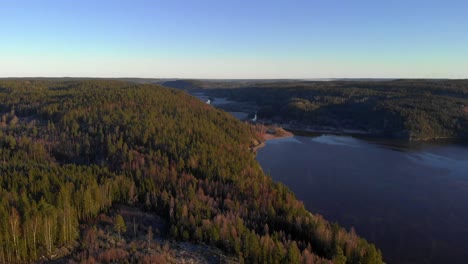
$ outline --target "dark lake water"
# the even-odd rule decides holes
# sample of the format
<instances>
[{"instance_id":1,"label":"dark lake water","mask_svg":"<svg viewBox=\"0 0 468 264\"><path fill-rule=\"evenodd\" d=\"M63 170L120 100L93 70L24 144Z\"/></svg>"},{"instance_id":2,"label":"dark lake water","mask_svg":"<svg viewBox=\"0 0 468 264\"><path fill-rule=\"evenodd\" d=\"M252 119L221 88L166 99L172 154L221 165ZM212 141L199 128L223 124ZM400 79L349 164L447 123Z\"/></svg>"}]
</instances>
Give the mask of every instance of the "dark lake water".
<instances>
[{"instance_id":1,"label":"dark lake water","mask_svg":"<svg viewBox=\"0 0 468 264\"><path fill-rule=\"evenodd\" d=\"M311 212L320 214L330 221L337 222L348 229L353 226L359 234L375 244L382 250L385 260L389 263L468 263L468 146L458 144L430 144L408 145L387 141L373 142L345 136L321 135L314 137L295 137L268 141L265 147L258 151L257 158L265 172L275 180L283 183L289 187Z\"/></svg>"},{"instance_id":2,"label":"dark lake water","mask_svg":"<svg viewBox=\"0 0 468 264\"><path fill-rule=\"evenodd\" d=\"M217 108L223 109L224 110L240 120L245 120L253 117L249 116L256 112L257 106L247 103L232 101L225 98L213 97L209 96L202 92L192 92L191 95L197 98L206 103L209 99L210 104Z\"/></svg>"}]
</instances>

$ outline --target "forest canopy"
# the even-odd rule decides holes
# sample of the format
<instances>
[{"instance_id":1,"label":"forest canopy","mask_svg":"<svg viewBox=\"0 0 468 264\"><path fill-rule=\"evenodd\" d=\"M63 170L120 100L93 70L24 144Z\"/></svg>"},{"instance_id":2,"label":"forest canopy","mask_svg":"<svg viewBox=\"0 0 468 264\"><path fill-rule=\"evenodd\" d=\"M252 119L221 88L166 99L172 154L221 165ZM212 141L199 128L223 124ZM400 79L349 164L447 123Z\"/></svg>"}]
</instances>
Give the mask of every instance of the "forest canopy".
<instances>
[{"instance_id":1,"label":"forest canopy","mask_svg":"<svg viewBox=\"0 0 468 264\"><path fill-rule=\"evenodd\" d=\"M51 259L58 256L60 247L88 248L80 225L93 222L100 212L105 212L117 203L137 207L162 217L168 221L168 230L163 230L168 237L176 240L213 245L247 263L382 263L381 253L376 247L357 235L353 229L348 231L335 224L331 224L320 216L309 213L287 188L264 174L249 149L255 137L249 126L183 92L154 85L108 80L27 80L0 80L0 263L20 263ZM119 217L115 227L119 234L129 229ZM76 262L87 261L86 255L73 257ZM304 109L315 109L314 105L304 104Z\"/></svg>"},{"instance_id":2,"label":"forest canopy","mask_svg":"<svg viewBox=\"0 0 468 264\"><path fill-rule=\"evenodd\" d=\"M300 129L309 127L322 128L332 128L338 130L359 130L375 136L391 137L409 140L429 140L441 138L449 138L468 139L468 80L382 80L378 81L370 80L303 81L199 81L181 80L164 82L164 85L186 90L201 90L208 95L218 97L226 97L232 100L253 103L259 107L258 116L259 120L275 122Z\"/></svg>"}]
</instances>

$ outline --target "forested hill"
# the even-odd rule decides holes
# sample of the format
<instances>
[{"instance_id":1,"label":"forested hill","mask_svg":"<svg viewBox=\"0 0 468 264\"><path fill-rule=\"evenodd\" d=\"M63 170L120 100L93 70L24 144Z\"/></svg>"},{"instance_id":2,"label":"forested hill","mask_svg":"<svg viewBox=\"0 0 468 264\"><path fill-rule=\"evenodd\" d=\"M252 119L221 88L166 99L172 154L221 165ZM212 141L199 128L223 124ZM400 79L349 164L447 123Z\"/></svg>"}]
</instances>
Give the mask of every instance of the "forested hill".
<instances>
[{"instance_id":1,"label":"forested hill","mask_svg":"<svg viewBox=\"0 0 468 264\"><path fill-rule=\"evenodd\" d=\"M306 211L303 206L285 186L275 183L264 174L249 149L253 135L249 127L224 112L211 107L182 92L157 86L105 80L62 81L58 80L2 80L0 87L0 263L23 263L59 257L64 248L69 248L74 262L87 262L93 243L83 231L82 226L93 223L100 212L105 212L117 204L127 204L159 215L168 221L167 235L173 239L213 245L247 263L382 263L382 257L376 248L357 235ZM72 255L78 249L85 253Z\"/></svg>"},{"instance_id":2,"label":"forested hill","mask_svg":"<svg viewBox=\"0 0 468 264\"><path fill-rule=\"evenodd\" d=\"M218 97L227 97L233 100L253 102L259 107L258 116L259 120L277 122L295 127L299 129L308 127L323 128L330 128L338 130L360 130L378 136L402 138L408 140L428 140L440 138L459 138L468 139L468 80L411 80L375 81L371 80L351 81L269 81L258 82L252 81L234 82L178 80L164 83L164 85L181 89L202 89L208 95Z\"/></svg>"}]
</instances>

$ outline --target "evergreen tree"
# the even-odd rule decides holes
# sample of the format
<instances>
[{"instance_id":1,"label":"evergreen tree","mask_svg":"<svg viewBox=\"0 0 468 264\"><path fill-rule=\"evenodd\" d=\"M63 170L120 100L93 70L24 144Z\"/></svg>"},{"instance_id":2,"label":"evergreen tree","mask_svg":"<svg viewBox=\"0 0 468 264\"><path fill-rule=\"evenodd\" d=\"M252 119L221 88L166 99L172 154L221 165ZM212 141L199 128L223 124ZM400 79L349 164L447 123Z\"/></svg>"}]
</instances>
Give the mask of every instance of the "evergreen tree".
<instances>
[{"instance_id":1,"label":"evergreen tree","mask_svg":"<svg viewBox=\"0 0 468 264\"><path fill-rule=\"evenodd\" d=\"M123 215L118 214L115 219L114 228L118 234L120 238L122 232L126 232L127 228L126 224L122 216Z\"/></svg>"}]
</instances>

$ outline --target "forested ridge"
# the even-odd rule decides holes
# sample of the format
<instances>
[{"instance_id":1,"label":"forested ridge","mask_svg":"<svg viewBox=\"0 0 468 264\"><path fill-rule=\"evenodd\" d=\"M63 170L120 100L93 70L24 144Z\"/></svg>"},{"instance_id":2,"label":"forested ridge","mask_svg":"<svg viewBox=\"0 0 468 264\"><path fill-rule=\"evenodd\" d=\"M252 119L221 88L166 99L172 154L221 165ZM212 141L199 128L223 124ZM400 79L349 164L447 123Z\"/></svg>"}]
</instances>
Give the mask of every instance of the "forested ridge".
<instances>
[{"instance_id":1,"label":"forested ridge","mask_svg":"<svg viewBox=\"0 0 468 264\"><path fill-rule=\"evenodd\" d=\"M165 85L181 89L202 89L206 94L219 97L227 97L233 100L252 102L259 106L258 117L264 121L272 121L294 126L299 129L310 126L315 127L325 127L341 130L347 129L363 131L377 136L392 137L410 140L428 140L440 138L457 138L468 139L468 80L414 80L408 79L380 81L369 80L353 81L346 80L338 81L245 81L241 82L201 81L182 80L166 82Z\"/></svg>"},{"instance_id":2,"label":"forested ridge","mask_svg":"<svg viewBox=\"0 0 468 264\"><path fill-rule=\"evenodd\" d=\"M304 207L285 186L274 182L264 174L249 149L255 136L250 127L222 111L205 104L183 92L152 85L107 80L0 80L0 263L23 263L48 260L58 256L61 248L68 247L72 250L70 261L87 262L91 251L83 225L92 224L98 215L111 209L116 204L138 207L162 217L168 221L167 236L177 240L214 245L245 263L383 263L381 253L376 247L357 235L353 230L348 231L306 211ZM85 254L73 255L73 250L79 250ZM129 261L128 254L119 261Z\"/></svg>"}]
</instances>

